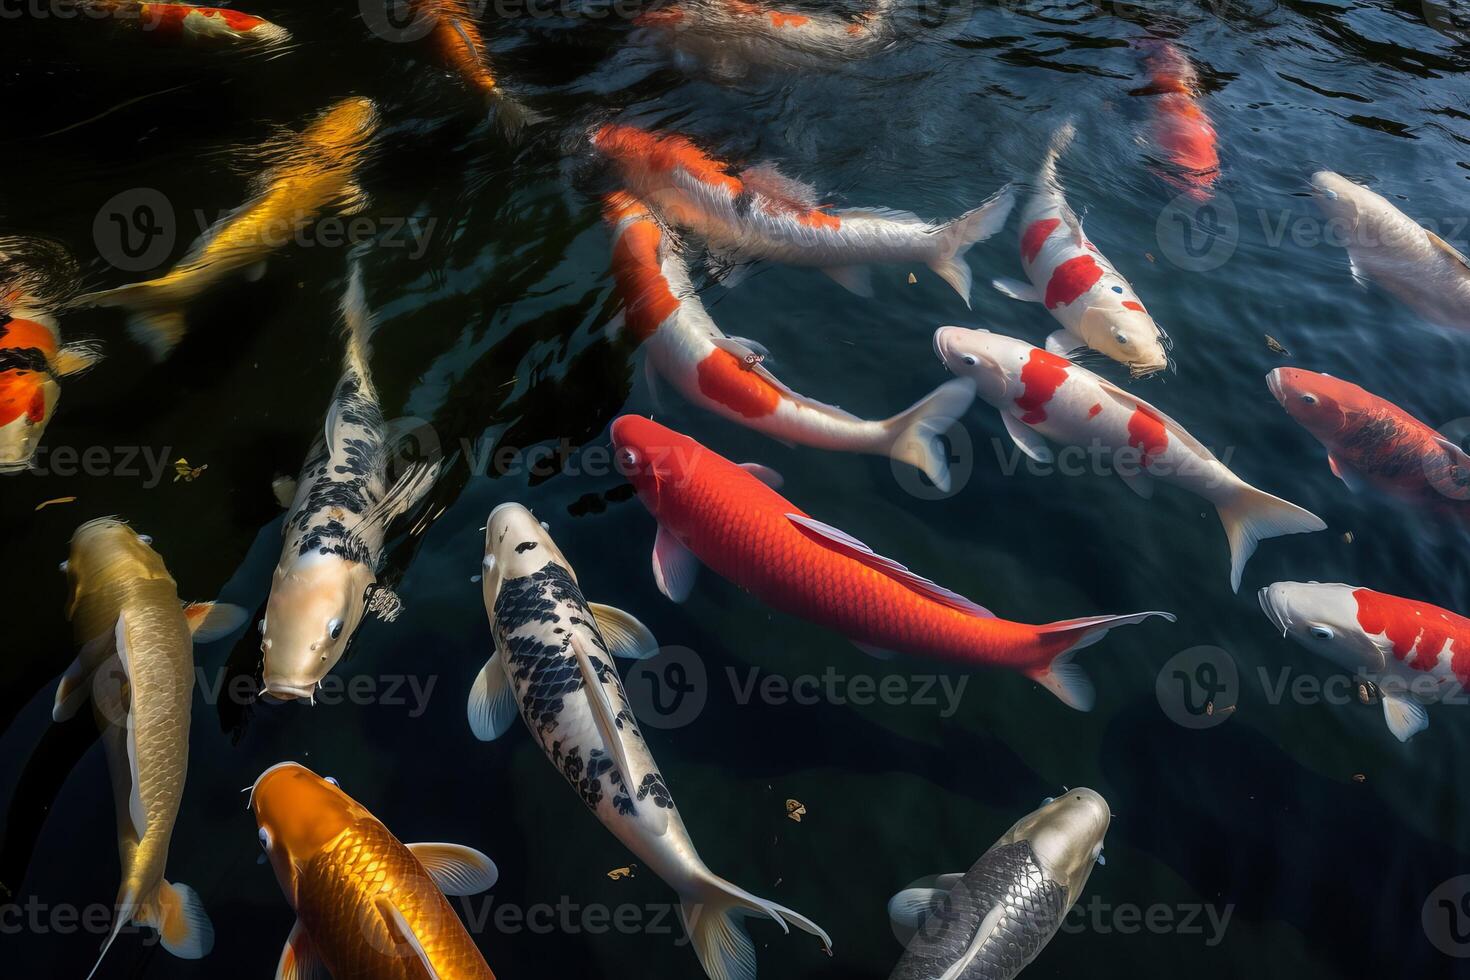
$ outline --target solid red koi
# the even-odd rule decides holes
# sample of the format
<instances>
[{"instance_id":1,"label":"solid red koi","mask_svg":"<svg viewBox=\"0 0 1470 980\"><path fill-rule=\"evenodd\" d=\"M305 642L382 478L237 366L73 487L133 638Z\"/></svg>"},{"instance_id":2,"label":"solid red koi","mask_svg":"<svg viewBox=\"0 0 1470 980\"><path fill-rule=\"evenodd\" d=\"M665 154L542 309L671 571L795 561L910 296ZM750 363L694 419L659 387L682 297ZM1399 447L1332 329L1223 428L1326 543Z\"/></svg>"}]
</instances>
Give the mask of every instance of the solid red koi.
<instances>
[{"instance_id":1,"label":"solid red koi","mask_svg":"<svg viewBox=\"0 0 1470 980\"><path fill-rule=\"evenodd\" d=\"M755 418L775 413L782 399L781 393L765 379L728 351L717 349L697 364L697 380L700 392L711 399L731 409L746 418Z\"/></svg>"},{"instance_id":2,"label":"solid red koi","mask_svg":"<svg viewBox=\"0 0 1470 980\"><path fill-rule=\"evenodd\" d=\"M1369 636L1383 635L1388 638L1398 659L1421 672L1434 669L1447 642L1453 641L1451 670L1460 680L1470 680L1470 620L1431 604L1359 588L1352 592L1358 606L1357 621Z\"/></svg>"},{"instance_id":3,"label":"solid red koi","mask_svg":"<svg viewBox=\"0 0 1470 980\"><path fill-rule=\"evenodd\" d=\"M1049 218L1036 220L1024 232L1021 241L1021 251L1024 261L1028 264L1035 261L1046 240L1061 223L1061 218Z\"/></svg>"},{"instance_id":4,"label":"solid red koi","mask_svg":"<svg viewBox=\"0 0 1470 980\"><path fill-rule=\"evenodd\" d=\"M1140 450L1142 466L1146 467L1165 452L1168 447L1169 436L1164 422L1155 412L1141 404L1131 415L1127 425L1128 437L1128 444Z\"/></svg>"},{"instance_id":5,"label":"solid red koi","mask_svg":"<svg viewBox=\"0 0 1470 980\"><path fill-rule=\"evenodd\" d=\"M1103 270L1091 255L1084 254L1061 263L1054 271L1048 283L1044 298L1044 306L1049 309L1070 304L1087 292L1102 278Z\"/></svg>"},{"instance_id":6,"label":"solid red koi","mask_svg":"<svg viewBox=\"0 0 1470 980\"><path fill-rule=\"evenodd\" d=\"M1025 387L1023 395L1015 399L1017 406L1025 411L1022 421L1028 424L1037 424L1046 420L1047 414L1044 407L1054 395L1056 391L1066 380L1071 362L1064 358L1039 348L1033 348L1027 363L1023 366L1020 377Z\"/></svg>"}]
</instances>

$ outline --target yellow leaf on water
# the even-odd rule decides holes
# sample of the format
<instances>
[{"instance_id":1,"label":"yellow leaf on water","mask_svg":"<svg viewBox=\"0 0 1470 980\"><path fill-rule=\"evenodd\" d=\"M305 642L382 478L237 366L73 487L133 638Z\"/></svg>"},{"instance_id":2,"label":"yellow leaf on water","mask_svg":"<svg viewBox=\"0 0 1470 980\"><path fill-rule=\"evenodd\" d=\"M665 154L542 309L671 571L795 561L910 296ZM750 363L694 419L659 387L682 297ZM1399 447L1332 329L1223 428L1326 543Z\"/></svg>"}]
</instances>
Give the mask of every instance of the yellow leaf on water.
<instances>
[{"instance_id":1,"label":"yellow leaf on water","mask_svg":"<svg viewBox=\"0 0 1470 980\"><path fill-rule=\"evenodd\" d=\"M805 805L799 801L794 799L788 799L786 802L787 817L796 822L801 822L803 817L807 814L807 809Z\"/></svg>"},{"instance_id":2,"label":"yellow leaf on water","mask_svg":"<svg viewBox=\"0 0 1470 980\"><path fill-rule=\"evenodd\" d=\"M617 868L607 872L607 877L613 881L634 877L634 869L637 865L628 866Z\"/></svg>"},{"instance_id":3,"label":"yellow leaf on water","mask_svg":"<svg viewBox=\"0 0 1470 980\"><path fill-rule=\"evenodd\" d=\"M75 496L65 496L44 501L36 506L35 511L39 511L51 505L55 505L72 503L79 499Z\"/></svg>"}]
</instances>

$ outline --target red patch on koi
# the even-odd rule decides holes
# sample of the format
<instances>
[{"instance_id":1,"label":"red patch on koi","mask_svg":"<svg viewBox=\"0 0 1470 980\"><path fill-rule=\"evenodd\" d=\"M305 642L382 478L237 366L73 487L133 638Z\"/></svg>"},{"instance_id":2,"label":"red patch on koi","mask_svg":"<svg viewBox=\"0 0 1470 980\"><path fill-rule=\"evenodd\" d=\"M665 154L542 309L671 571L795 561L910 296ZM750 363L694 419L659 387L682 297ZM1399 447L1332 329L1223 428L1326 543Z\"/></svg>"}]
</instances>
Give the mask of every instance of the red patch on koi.
<instances>
[{"instance_id":1,"label":"red patch on koi","mask_svg":"<svg viewBox=\"0 0 1470 980\"><path fill-rule=\"evenodd\" d=\"M1059 218L1039 219L1026 228L1021 240L1021 254L1026 263L1034 262L1048 237L1062 223Z\"/></svg>"},{"instance_id":2,"label":"red patch on koi","mask_svg":"<svg viewBox=\"0 0 1470 980\"><path fill-rule=\"evenodd\" d=\"M1165 424L1157 414L1143 406L1139 406L1132 414L1127 425L1128 435L1128 444L1140 450L1142 454L1141 463L1145 468L1168 449L1168 434Z\"/></svg>"},{"instance_id":3,"label":"red patch on koi","mask_svg":"<svg viewBox=\"0 0 1470 980\"><path fill-rule=\"evenodd\" d=\"M625 324L632 336L640 343L652 336L665 321L679 309L679 301L672 293L662 271L659 255L662 234L657 224L648 218L640 202L625 193L607 197L605 212L610 223L629 215L645 215L641 219L632 221L622 230L613 246L612 269L618 289L623 299Z\"/></svg>"},{"instance_id":4,"label":"red patch on koi","mask_svg":"<svg viewBox=\"0 0 1470 980\"><path fill-rule=\"evenodd\" d=\"M1096 403L1088 409L1087 417L1090 419L1095 417L1102 411L1102 407L1101 403Z\"/></svg>"},{"instance_id":5,"label":"red patch on koi","mask_svg":"<svg viewBox=\"0 0 1470 980\"><path fill-rule=\"evenodd\" d=\"M1049 309L1070 304L1091 289L1102 278L1103 270L1091 255L1084 254L1061 263L1054 271L1048 283L1043 304Z\"/></svg>"},{"instance_id":6,"label":"red patch on koi","mask_svg":"<svg viewBox=\"0 0 1470 980\"><path fill-rule=\"evenodd\" d=\"M799 27L809 23L809 18L799 14L789 14L776 11L772 11L769 16L772 26L779 28L788 27Z\"/></svg>"},{"instance_id":7,"label":"red patch on koi","mask_svg":"<svg viewBox=\"0 0 1470 980\"><path fill-rule=\"evenodd\" d=\"M1067 378L1071 362L1047 351L1037 348L1032 350L1029 360L1023 367L1020 377L1025 389L1023 395L1015 399L1017 406L1026 411L1021 420L1029 425L1045 421L1047 417L1044 407Z\"/></svg>"},{"instance_id":8,"label":"red patch on koi","mask_svg":"<svg viewBox=\"0 0 1470 980\"><path fill-rule=\"evenodd\" d=\"M726 406L745 418L754 418L774 414L783 396L761 376L732 354L722 349L716 349L696 366L699 391L714 401Z\"/></svg>"},{"instance_id":9,"label":"red patch on koi","mask_svg":"<svg viewBox=\"0 0 1470 980\"><path fill-rule=\"evenodd\" d=\"M1147 313L1143 305L1135 301L1129 300L1125 300L1122 304L1124 308L1138 312Z\"/></svg>"},{"instance_id":10,"label":"red patch on koi","mask_svg":"<svg viewBox=\"0 0 1470 980\"><path fill-rule=\"evenodd\" d=\"M593 145L628 170L636 168L662 176L670 176L677 167L702 183L724 188L734 196L744 191L743 182L727 173L725 165L704 153L688 138L681 136L660 136L632 126L609 124L599 129L593 140Z\"/></svg>"},{"instance_id":11,"label":"red patch on koi","mask_svg":"<svg viewBox=\"0 0 1470 980\"><path fill-rule=\"evenodd\" d=\"M1451 669L1458 679L1470 678L1470 621L1431 604L1379 593L1368 589L1357 589L1352 593L1358 605L1357 621L1369 636L1386 635L1392 644L1395 656L1402 661L1417 649L1412 667L1422 671L1430 671L1438 664L1439 656L1448 640L1454 640Z\"/></svg>"}]
</instances>

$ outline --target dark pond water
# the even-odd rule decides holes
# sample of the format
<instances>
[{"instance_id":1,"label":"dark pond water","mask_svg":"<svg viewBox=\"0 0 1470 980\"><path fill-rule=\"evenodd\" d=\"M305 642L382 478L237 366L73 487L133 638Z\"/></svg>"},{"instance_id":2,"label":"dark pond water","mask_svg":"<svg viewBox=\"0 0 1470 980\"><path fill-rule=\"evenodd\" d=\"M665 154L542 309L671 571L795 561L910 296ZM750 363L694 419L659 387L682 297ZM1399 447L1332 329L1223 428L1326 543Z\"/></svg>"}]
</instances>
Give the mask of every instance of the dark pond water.
<instances>
[{"instance_id":1,"label":"dark pond water","mask_svg":"<svg viewBox=\"0 0 1470 980\"><path fill-rule=\"evenodd\" d=\"M1354 379L1437 427L1470 416L1470 338L1428 326L1382 290L1354 285L1343 250L1314 242L1308 175L1327 167L1369 184L1463 250L1470 235L1470 21L1460 0L1345 2L1226 0L1214 5L1027 2L930 7L887 48L851 64L713 76L670 63L622 18L574 3L545 16L487 11L482 21L500 75L546 118L514 149L424 46L384 40L353 4L261 3L250 10L292 29L294 45L275 59L152 47L95 21L39 16L0 0L0 91L6 123L0 229L66 244L90 289L126 283L105 211L115 197L154 189L175 213L163 267L180 258L204 221L243 201L257 146L347 94L374 98L386 128L362 179L382 241L364 257L369 297L381 320L373 365L388 415L422 419L455 460L435 490L422 533L396 536L390 561L406 610L396 623L365 625L338 674L366 693L312 709L211 697L209 685L256 669L256 633L200 649L188 784L168 871L198 889L218 931L213 955L190 963L125 934L103 964L104 977L267 977L292 922L239 791L270 763L293 758L337 779L403 839L460 841L492 854L502 875L490 898L469 903L477 941L498 976L698 977L668 906L673 893L648 871L611 879L632 858L580 805L523 730L480 744L466 727L463 699L492 646L476 575L487 511L515 499L545 518L592 599L624 607L703 664L702 708L678 728L646 723L650 744L710 867L826 926L836 954L753 923L763 978L886 977L901 951L886 922L885 900L918 876L965 869L1018 817L1065 786L1090 785L1109 799L1116 817L1079 913L1026 972L1029 978L1464 977L1470 916L1425 903L1442 883L1470 870L1470 799L1459 763L1470 746L1470 712L1433 708L1428 732L1400 745L1374 708L1272 695L1281 679L1325 679L1331 668L1273 633L1252 592L1279 578L1352 582L1470 612L1466 530L1376 497L1349 493L1262 383L1269 369L1287 363ZM1028 622L1159 607L1179 618L1117 632L1082 657L1099 688L1096 711L1077 714L1019 675L870 659L824 629L777 614L710 574L681 607L659 595L648 567L655 524L600 458L613 417L654 408L635 353L604 338L617 308L585 134L609 117L687 132L726 160L778 162L837 202L951 216L1033 170L1052 131L1071 116L1080 130L1060 175L1093 240L1118 265L1172 336L1177 371L1138 382L1097 364L1183 422L1247 479L1319 513L1328 531L1264 543L1232 596L1220 525L1199 499L1164 489L1146 504L1115 479L1018 472L994 412L972 410L955 494L913 494L883 459L787 447L663 394L657 417L728 456L776 467L798 505L1007 617ZM111 904L119 877L105 767L89 721L51 725L53 682L73 656L58 563L82 520L118 513L152 537L187 597L262 606L281 539L270 479L299 468L337 379L344 248L316 240L281 250L259 282L231 281L195 305L191 334L172 358L156 366L111 309L69 312L63 335L105 342L107 361L65 384L42 466L0 482L5 633L0 668L0 883L6 901L43 910L0 920L0 974L84 977L103 937L58 927L53 911ZM1019 275L1014 225L972 251L973 310L926 269L887 268L867 301L808 269L762 266L743 285L704 294L723 329L765 342L791 387L869 418L888 415L945 379L929 341L939 324L983 326L1041 343L1050 318L987 288L990 277ZM1195 63L1222 157L1214 205L1177 224L1173 189L1148 169L1151 111L1137 39L1169 38ZM1195 646L1219 647L1240 678L1211 715L1176 724L1183 693L1164 665ZM831 669L839 676L813 703L743 694L752 677L784 684ZM497 927L493 911L561 905L549 928ZM550 465L475 468L490 447L551 453ZM895 703L851 703L857 677L901 679ZM639 927L600 932L585 910L636 905ZM75 472L60 449L99 449L90 472ZM175 482L178 458L208 470Z\"/></svg>"}]
</instances>

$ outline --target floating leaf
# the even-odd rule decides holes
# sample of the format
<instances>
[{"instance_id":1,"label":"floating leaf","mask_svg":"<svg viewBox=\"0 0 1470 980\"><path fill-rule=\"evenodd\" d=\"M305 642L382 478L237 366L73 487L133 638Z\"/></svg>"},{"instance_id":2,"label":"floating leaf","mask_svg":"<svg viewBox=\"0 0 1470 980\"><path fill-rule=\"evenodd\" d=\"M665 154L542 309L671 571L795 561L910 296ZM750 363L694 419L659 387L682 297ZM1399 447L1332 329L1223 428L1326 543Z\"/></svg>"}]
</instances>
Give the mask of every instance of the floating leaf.
<instances>
[{"instance_id":1,"label":"floating leaf","mask_svg":"<svg viewBox=\"0 0 1470 980\"><path fill-rule=\"evenodd\" d=\"M807 812L807 807L799 801L794 799L786 799L786 809L788 818L799 823Z\"/></svg>"},{"instance_id":2,"label":"floating leaf","mask_svg":"<svg viewBox=\"0 0 1470 980\"><path fill-rule=\"evenodd\" d=\"M174 462L175 474L175 484L181 480L185 482L192 482L200 477L204 471L208 469L208 463L194 468L185 457L181 457Z\"/></svg>"},{"instance_id":3,"label":"floating leaf","mask_svg":"<svg viewBox=\"0 0 1470 980\"><path fill-rule=\"evenodd\" d=\"M39 511L49 506L54 505L73 503L78 499L76 496L65 496L44 501L35 507L35 511Z\"/></svg>"},{"instance_id":4,"label":"floating leaf","mask_svg":"<svg viewBox=\"0 0 1470 980\"><path fill-rule=\"evenodd\" d=\"M631 865L623 867L616 868L606 873L608 878L615 881L634 877L634 869L637 865Z\"/></svg>"},{"instance_id":5,"label":"floating leaf","mask_svg":"<svg viewBox=\"0 0 1470 980\"><path fill-rule=\"evenodd\" d=\"M908 275L907 280L908 284L917 284L917 279L915 274L911 272Z\"/></svg>"}]
</instances>

